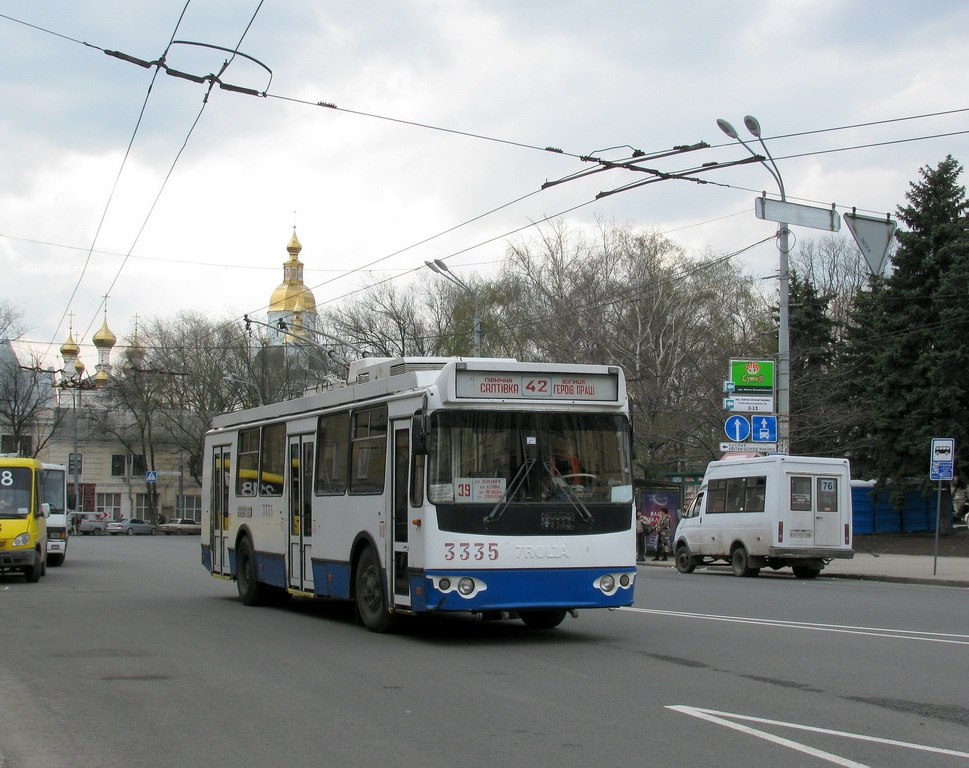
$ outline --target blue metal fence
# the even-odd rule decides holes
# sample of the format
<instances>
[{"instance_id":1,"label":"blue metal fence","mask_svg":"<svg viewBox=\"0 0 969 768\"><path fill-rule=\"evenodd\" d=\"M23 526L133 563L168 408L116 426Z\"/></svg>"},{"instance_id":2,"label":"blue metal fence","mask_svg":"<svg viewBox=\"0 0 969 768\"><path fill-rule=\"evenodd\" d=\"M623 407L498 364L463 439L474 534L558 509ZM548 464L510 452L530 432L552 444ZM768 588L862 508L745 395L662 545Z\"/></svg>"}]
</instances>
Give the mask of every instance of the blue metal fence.
<instances>
[{"instance_id":1,"label":"blue metal fence","mask_svg":"<svg viewBox=\"0 0 969 768\"><path fill-rule=\"evenodd\" d=\"M893 508L888 491L882 491L876 494L873 487L852 486L852 516L854 533L861 535L883 532L922 532L935 530L937 495L933 493L925 497L920 490L910 490L905 493L904 504L901 510ZM943 493L942 504L942 514L951 514L948 490Z\"/></svg>"}]
</instances>

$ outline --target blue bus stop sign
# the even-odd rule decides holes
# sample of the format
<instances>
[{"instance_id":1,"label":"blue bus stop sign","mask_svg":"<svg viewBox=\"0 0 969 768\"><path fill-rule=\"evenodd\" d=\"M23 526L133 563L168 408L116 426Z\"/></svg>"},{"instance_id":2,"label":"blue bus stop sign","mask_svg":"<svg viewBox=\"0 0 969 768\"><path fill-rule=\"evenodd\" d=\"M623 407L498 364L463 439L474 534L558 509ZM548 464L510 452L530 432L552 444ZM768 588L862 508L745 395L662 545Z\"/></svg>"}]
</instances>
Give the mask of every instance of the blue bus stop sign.
<instances>
[{"instance_id":1,"label":"blue bus stop sign","mask_svg":"<svg viewBox=\"0 0 969 768\"><path fill-rule=\"evenodd\" d=\"M955 440L951 438L933 438L931 444L930 469L930 480L935 481L952 480L954 476L954 466Z\"/></svg>"},{"instance_id":2,"label":"blue bus stop sign","mask_svg":"<svg viewBox=\"0 0 969 768\"><path fill-rule=\"evenodd\" d=\"M751 417L752 424L751 439L755 442L763 442L772 443L777 441L777 417L772 415L770 416L758 416Z\"/></svg>"}]
</instances>

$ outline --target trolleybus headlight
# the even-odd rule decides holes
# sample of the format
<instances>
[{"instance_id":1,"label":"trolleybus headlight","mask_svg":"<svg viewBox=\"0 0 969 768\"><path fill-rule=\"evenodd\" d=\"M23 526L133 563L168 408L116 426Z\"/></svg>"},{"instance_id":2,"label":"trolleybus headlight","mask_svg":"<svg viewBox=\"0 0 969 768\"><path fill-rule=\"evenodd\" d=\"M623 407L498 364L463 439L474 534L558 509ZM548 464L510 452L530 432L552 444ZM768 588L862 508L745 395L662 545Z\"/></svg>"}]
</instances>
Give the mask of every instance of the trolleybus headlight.
<instances>
[{"instance_id":1,"label":"trolleybus headlight","mask_svg":"<svg viewBox=\"0 0 969 768\"><path fill-rule=\"evenodd\" d=\"M629 574L622 574L619 581L621 586L625 588L629 586L630 582L631 582Z\"/></svg>"},{"instance_id":2,"label":"trolleybus headlight","mask_svg":"<svg viewBox=\"0 0 969 768\"><path fill-rule=\"evenodd\" d=\"M610 593L614 591L616 587L615 578L611 575L605 575L601 579L599 585L601 590L606 593Z\"/></svg>"},{"instance_id":3,"label":"trolleybus headlight","mask_svg":"<svg viewBox=\"0 0 969 768\"><path fill-rule=\"evenodd\" d=\"M459 593L465 596L471 595L475 590L475 584L474 580L468 577L462 577L458 583L458 589Z\"/></svg>"},{"instance_id":4,"label":"trolleybus headlight","mask_svg":"<svg viewBox=\"0 0 969 768\"><path fill-rule=\"evenodd\" d=\"M446 578L441 578L438 583L438 588L442 591L449 591L451 588L451 584L450 579Z\"/></svg>"}]
</instances>

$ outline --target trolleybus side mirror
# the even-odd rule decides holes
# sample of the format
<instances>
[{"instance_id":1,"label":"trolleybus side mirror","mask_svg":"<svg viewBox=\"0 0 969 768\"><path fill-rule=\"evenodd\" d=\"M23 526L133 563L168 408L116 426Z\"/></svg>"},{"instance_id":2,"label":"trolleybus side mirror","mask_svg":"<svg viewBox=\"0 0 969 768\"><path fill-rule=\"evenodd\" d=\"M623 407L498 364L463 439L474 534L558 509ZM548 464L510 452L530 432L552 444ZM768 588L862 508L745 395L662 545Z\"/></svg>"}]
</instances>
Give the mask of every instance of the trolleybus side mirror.
<instances>
[{"instance_id":1,"label":"trolleybus side mirror","mask_svg":"<svg viewBox=\"0 0 969 768\"><path fill-rule=\"evenodd\" d=\"M40 506L40 516L45 518L49 517L50 513L50 504L47 502L43 502Z\"/></svg>"},{"instance_id":2,"label":"trolleybus side mirror","mask_svg":"<svg viewBox=\"0 0 969 768\"><path fill-rule=\"evenodd\" d=\"M411 450L413 455L427 455L429 452L426 433L425 418L423 411L416 411L412 417L411 432Z\"/></svg>"}]
</instances>

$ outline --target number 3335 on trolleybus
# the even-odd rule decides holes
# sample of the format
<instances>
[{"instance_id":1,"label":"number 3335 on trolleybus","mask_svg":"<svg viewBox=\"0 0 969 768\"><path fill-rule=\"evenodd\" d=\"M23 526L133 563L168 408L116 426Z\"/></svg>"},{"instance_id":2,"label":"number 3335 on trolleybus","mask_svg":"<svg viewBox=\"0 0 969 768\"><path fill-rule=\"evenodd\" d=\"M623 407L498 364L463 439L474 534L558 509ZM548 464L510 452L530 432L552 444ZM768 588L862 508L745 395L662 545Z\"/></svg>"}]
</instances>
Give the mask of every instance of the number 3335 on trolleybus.
<instances>
[{"instance_id":1,"label":"number 3335 on trolleybus","mask_svg":"<svg viewBox=\"0 0 969 768\"><path fill-rule=\"evenodd\" d=\"M241 601L250 606L293 595L353 601L359 620L371 631L388 631L401 615L468 611L490 618L518 618L532 628L552 628L577 609L631 606L636 572L631 469L631 441L624 375L619 367L525 363L512 360L424 358L368 358L351 363L346 385L288 401L220 415L206 436L203 487L202 562L213 576L236 580Z\"/></svg>"}]
</instances>

